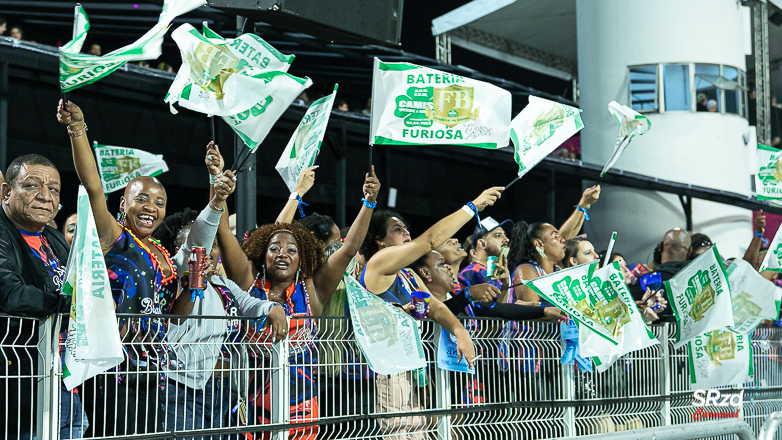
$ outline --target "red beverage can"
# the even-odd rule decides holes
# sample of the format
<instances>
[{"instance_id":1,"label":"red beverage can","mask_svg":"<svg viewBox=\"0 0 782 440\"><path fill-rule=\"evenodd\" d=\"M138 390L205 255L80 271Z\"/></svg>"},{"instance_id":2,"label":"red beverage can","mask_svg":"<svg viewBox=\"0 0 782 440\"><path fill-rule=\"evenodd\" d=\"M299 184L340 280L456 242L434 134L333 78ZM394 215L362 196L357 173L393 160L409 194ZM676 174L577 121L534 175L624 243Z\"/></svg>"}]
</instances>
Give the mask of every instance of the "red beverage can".
<instances>
[{"instance_id":1,"label":"red beverage can","mask_svg":"<svg viewBox=\"0 0 782 440\"><path fill-rule=\"evenodd\" d=\"M202 290L206 288L206 278L203 270L206 265L206 260L208 257L206 253L206 249L203 247L191 247L191 253L188 259L188 268L189 272L188 277L188 285L190 290L200 289Z\"/></svg>"}]
</instances>

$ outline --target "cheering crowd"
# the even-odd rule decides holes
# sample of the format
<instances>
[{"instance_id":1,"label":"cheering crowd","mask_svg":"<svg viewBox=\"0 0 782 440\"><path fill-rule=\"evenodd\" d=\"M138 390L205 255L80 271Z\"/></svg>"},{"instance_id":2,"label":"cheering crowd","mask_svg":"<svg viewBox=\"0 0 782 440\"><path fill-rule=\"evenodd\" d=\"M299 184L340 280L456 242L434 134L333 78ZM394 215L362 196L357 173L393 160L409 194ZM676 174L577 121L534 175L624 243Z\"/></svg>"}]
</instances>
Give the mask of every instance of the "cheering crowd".
<instances>
[{"instance_id":1,"label":"cheering crowd","mask_svg":"<svg viewBox=\"0 0 782 440\"><path fill-rule=\"evenodd\" d=\"M315 183L315 167L305 169L276 221L247 232L240 242L229 229L226 201L235 190L237 178L225 165L217 144L207 144L205 162L211 185L209 201L193 201L200 209L167 214L168 193L154 177L137 177L126 186L119 207L108 207L89 140L86 119L76 104L60 102L56 115L70 137L75 169L89 196L117 313L150 315L146 317L120 317L118 323L126 357L113 373L90 380L76 393L62 389L61 438L179 431L237 426L236 406L246 413L244 424L269 424L270 378L260 376L251 382L262 385L235 400L227 371L235 370L236 349L228 343L244 339L248 328L166 316L240 316L259 320L255 338L271 343L315 334L310 316L348 316L343 275L351 275L373 294L411 313L414 292L431 293L427 316L456 337L458 357L471 365L478 361L471 334L458 317L490 317L508 320L567 320L562 311L522 284L555 271L604 258L589 240L578 235L591 207L600 198L600 186L587 187L567 221L559 227L541 222L499 221L479 214L502 198L503 187L489 188L417 237L411 237L404 219L396 212L374 210L382 182L372 169L362 184L362 208L343 238L330 217L316 214L294 220L300 201ZM15 159L8 167L2 187L3 208L0 212L0 313L39 318L71 311L71 298L61 293L77 216L70 216L63 227L64 235L48 225L56 213L62 192L71 198L76 188L62 188L56 165L42 156L30 154ZM621 253L610 254L608 261L617 261L646 323L673 319L663 291L642 290L637 277L654 270L668 280L711 244L706 236L696 237L676 227L665 234L654 253L654 262L629 269ZM340 412L318 402L320 372L314 370L311 350L291 350L290 422L318 421L319 415ZM383 375L356 373L372 387L359 387L345 379L344 388L362 402L375 402L371 412L400 412L421 410L421 402L409 397L414 384L409 374ZM0 414L35 413L34 387L23 382L0 381L0 394L20 399L0 399ZM423 416L404 419L378 419L372 435L402 434L410 438L422 438ZM208 283L199 297L184 282L193 248L202 247L208 257L203 269ZM744 258L757 268L765 219L760 212L755 223L756 233ZM12 437L30 438L32 419L10 417L5 430ZM2 376L30 375L33 365L9 361ZM291 430L291 438L320 439L317 425ZM463 243L455 234L475 217L481 219ZM238 368L261 375L248 365L268 365L260 354ZM19 355L4 348L5 360ZM356 359L342 358L348 365Z\"/></svg>"}]
</instances>

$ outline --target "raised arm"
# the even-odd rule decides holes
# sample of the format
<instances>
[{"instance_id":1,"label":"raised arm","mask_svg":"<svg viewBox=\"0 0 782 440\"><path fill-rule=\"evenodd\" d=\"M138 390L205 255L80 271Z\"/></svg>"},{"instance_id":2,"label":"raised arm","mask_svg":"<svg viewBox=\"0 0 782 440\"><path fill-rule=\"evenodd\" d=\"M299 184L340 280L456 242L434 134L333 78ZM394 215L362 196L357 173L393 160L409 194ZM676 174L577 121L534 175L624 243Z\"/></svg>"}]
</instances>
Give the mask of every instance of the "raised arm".
<instances>
[{"instance_id":1,"label":"raised arm","mask_svg":"<svg viewBox=\"0 0 782 440\"><path fill-rule=\"evenodd\" d=\"M98 234L104 254L111 248L122 231L120 227L108 209L96 162L86 134L87 128L83 114L78 106L71 102L64 106L62 99L58 108L57 118L61 124L66 125L70 137L75 168L81 183L85 188L88 194L96 224Z\"/></svg>"},{"instance_id":2,"label":"raised arm","mask_svg":"<svg viewBox=\"0 0 782 440\"><path fill-rule=\"evenodd\" d=\"M315 174L314 170L318 168L318 166L314 166L305 169L301 172L296 186L293 193L290 195L289 199L275 221L275 223L291 223L293 220L299 204L299 200L295 197L303 198L305 194L309 191L314 184L315 178Z\"/></svg>"},{"instance_id":3,"label":"raised arm","mask_svg":"<svg viewBox=\"0 0 782 440\"><path fill-rule=\"evenodd\" d=\"M474 216L471 210L466 206L436 223L423 234L410 242L380 250L367 262L366 267L365 281L367 289L374 293L384 292L390 283L389 279L395 276L399 270L406 267L423 255L433 250L452 236ZM482 211L485 207L493 205L501 196L502 187L494 187L486 190L472 202L478 211Z\"/></svg>"},{"instance_id":4,"label":"raised arm","mask_svg":"<svg viewBox=\"0 0 782 440\"><path fill-rule=\"evenodd\" d=\"M333 294L350 262L358 251L366 235L374 208L370 208L365 203L349 230L342 247L331 256L318 270L314 275L315 286L322 304L326 304ZM364 200L371 205L375 204L381 185L372 166L371 174L366 174L363 190Z\"/></svg>"},{"instance_id":5,"label":"raised arm","mask_svg":"<svg viewBox=\"0 0 782 440\"><path fill-rule=\"evenodd\" d=\"M578 208L586 210L590 209L592 205L599 199L601 189L599 185L595 185L585 190L582 195L577 207L571 215L559 229L559 235L567 240L571 239L577 236L585 220L585 213Z\"/></svg>"},{"instance_id":6,"label":"raised arm","mask_svg":"<svg viewBox=\"0 0 782 440\"><path fill-rule=\"evenodd\" d=\"M246 290L250 288L253 282L255 274L255 269L240 246L236 238L231 232L228 223L228 210L222 213L217 231L217 239L221 252L221 258L227 277L238 284L242 289ZM205 162L210 175L210 180L216 183L223 173L224 161L218 146L211 142L207 146L207 151ZM210 184L210 200L215 196L215 186ZM237 178L231 172L226 172L232 183Z\"/></svg>"},{"instance_id":7,"label":"raised arm","mask_svg":"<svg viewBox=\"0 0 782 440\"><path fill-rule=\"evenodd\" d=\"M761 209L757 214L754 224L754 236L748 248L743 257L743 259L755 268L755 270L759 270L762 262L758 261L758 256L763 238L762 237L765 231L766 222L765 215Z\"/></svg>"}]
</instances>

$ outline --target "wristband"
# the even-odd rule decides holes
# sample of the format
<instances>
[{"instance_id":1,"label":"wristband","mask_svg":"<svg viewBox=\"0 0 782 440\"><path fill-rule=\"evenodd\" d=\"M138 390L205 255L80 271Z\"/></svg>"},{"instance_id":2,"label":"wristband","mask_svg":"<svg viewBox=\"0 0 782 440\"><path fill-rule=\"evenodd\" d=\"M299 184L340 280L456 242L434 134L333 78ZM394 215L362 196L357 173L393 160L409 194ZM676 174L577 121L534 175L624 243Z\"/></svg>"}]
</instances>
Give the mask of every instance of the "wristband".
<instances>
[{"instance_id":1,"label":"wristband","mask_svg":"<svg viewBox=\"0 0 782 440\"><path fill-rule=\"evenodd\" d=\"M590 220L590 218L588 214L588 209L580 207L581 206L576 205L575 209L584 213L585 222Z\"/></svg>"},{"instance_id":2,"label":"wristband","mask_svg":"<svg viewBox=\"0 0 782 440\"><path fill-rule=\"evenodd\" d=\"M301 218L303 218L306 216L303 209L303 206L309 206L307 203L303 202L302 198L298 194L294 192L290 194L293 195L295 194L295 199L299 202L298 206L298 210Z\"/></svg>"},{"instance_id":3,"label":"wristband","mask_svg":"<svg viewBox=\"0 0 782 440\"><path fill-rule=\"evenodd\" d=\"M475 216L475 212L469 207L470 206L464 205L461 209L469 215L470 215L470 219L471 218Z\"/></svg>"},{"instance_id":4,"label":"wristband","mask_svg":"<svg viewBox=\"0 0 782 440\"><path fill-rule=\"evenodd\" d=\"M761 240L764 245L768 245L768 240L760 233L756 231L755 230L754 235L757 237L761 238Z\"/></svg>"},{"instance_id":5,"label":"wristband","mask_svg":"<svg viewBox=\"0 0 782 440\"><path fill-rule=\"evenodd\" d=\"M481 220L480 219L479 212L477 208L472 201L471 201L466 204L466 206L470 209L471 209L475 216L477 220L478 228L482 228Z\"/></svg>"},{"instance_id":6,"label":"wristband","mask_svg":"<svg viewBox=\"0 0 782 440\"><path fill-rule=\"evenodd\" d=\"M297 192L291 192L290 196L289 194L289 199L291 200L295 199L300 200L300 198Z\"/></svg>"},{"instance_id":7,"label":"wristband","mask_svg":"<svg viewBox=\"0 0 782 440\"><path fill-rule=\"evenodd\" d=\"M377 202L371 203L366 200L367 199L362 198L361 200L364 206L370 209L375 209L377 205Z\"/></svg>"},{"instance_id":8,"label":"wristband","mask_svg":"<svg viewBox=\"0 0 782 440\"><path fill-rule=\"evenodd\" d=\"M220 174L214 175L211 174L209 175L209 179L210 185L214 185L217 180L223 173L221 172Z\"/></svg>"}]
</instances>

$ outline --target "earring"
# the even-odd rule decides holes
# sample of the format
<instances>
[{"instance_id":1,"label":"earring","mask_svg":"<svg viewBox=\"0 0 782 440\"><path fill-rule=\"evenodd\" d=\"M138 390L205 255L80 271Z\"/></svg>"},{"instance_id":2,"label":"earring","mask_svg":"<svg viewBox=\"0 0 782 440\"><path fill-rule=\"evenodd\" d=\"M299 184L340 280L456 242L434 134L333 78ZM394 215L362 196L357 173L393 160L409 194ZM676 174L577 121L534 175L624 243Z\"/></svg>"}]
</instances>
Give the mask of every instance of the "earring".
<instances>
[{"instance_id":1,"label":"earring","mask_svg":"<svg viewBox=\"0 0 782 440\"><path fill-rule=\"evenodd\" d=\"M430 283L434 280L430 277L428 277L427 280L428 283Z\"/></svg>"},{"instance_id":2,"label":"earring","mask_svg":"<svg viewBox=\"0 0 782 440\"><path fill-rule=\"evenodd\" d=\"M301 269L299 269L301 268L297 269L295 280L295 284L298 284L299 280L299 277Z\"/></svg>"},{"instance_id":3,"label":"earring","mask_svg":"<svg viewBox=\"0 0 782 440\"><path fill-rule=\"evenodd\" d=\"M543 248L541 247L537 247L536 249L539 254L541 257L542 258L546 258L546 255Z\"/></svg>"},{"instance_id":4,"label":"earring","mask_svg":"<svg viewBox=\"0 0 782 440\"><path fill-rule=\"evenodd\" d=\"M262 267L262 284L264 290L266 287L266 268L264 264Z\"/></svg>"},{"instance_id":5,"label":"earring","mask_svg":"<svg viewBox=\"0 0 782 440\"><path fill-rule=\"evenodd\" d=\"M117 215L117 221L124 226L125 225L126 215L124 211L120 211Z\"/></svg>"}]
</instances>

